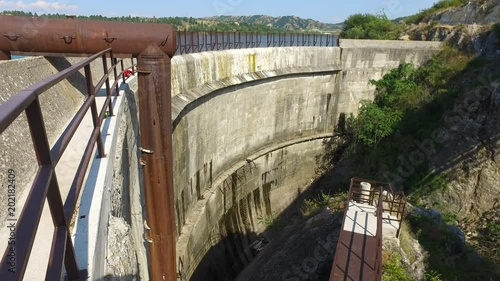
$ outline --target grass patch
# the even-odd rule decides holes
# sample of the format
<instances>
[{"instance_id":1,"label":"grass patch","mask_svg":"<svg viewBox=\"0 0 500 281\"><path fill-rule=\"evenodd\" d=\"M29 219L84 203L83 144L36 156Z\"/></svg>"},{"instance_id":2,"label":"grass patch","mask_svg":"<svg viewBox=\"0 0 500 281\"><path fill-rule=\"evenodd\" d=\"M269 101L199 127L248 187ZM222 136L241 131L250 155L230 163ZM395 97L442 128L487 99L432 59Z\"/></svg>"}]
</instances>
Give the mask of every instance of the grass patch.
<instances>
[{"instance_id":1,"label":"grass patch","mask_svg":"<svg viewBox=\"0 0 500 281\"><path fill-rule=\"evenodd\" d=\"M302 217L307 218L315 215L321 212L325 207L329 207L332 211L336 211L343 210L345 206L345 202L347 198L347 192L340 192L333 195L328 194L321 192L318 196L310 199L306 199L300 209L300 213Z\"/></svg>"},{"instance_id":2,"label":"grass patch","mask_svg":"<svg viewBox=\"0 0 500 281\"><path fill-rule=\"evenodd\" d=\"M287 226L287 222L283 219L277 219L272 217L266 216L259 216L257 219L258 223L265 226L266 229L269 230L275 231L279 231L286 227Z\"/></svg>"},{"instance_id":3,"label":"grass patch","mask_svg":"<svg viewBox=\"0 0 500 281\"><path fill-rule=\"evenodd\" d=\"M408 273L405 268L401 263L401 257L399 253L391 252L393 253L387 254L389 253L383 254L382 263L382 281L411 281L412 279Z\"/></svg>"},{"instance_id":4,"label":"grass patch","mask_svg":"<svg viewBox=\"0 0 500 281\"><path fill-rule=\"evenodd\" d=\"M415 263L417 261L419 253L415 252L413 247L412 246L412 240L415 239L415 238L411 232L407 221L403 219L401 226L399 239L400 241L400 246L402 250L406 253L411 264Z\"/></svg>"},{"instance_id":5,"label":"grass patch","mask_svg":"<svg viewBox=\"0 0 500 281\"><path fill-rule=\"evenodd\" d=\"M431 272L427 272L424 274L424 278L423 281L442 281L441 276L442 275L435 271L429 271Z\"/></svg>"},{"instance_id":6,"label":"grass patch","mask_svg":"<svg viewBox=\"0 0 500 281\"><path fill-rule=\"evenodd\" d=\"M499 235L500 237L500 222L489 222L487 227L489 234L494 235Z\"/></svg>"},{"instance_id":7,"label":"grass patch","mask_svg":"<svg viewBox=\"0 0 500 281\"><path fill-rule=\"evenodd\" d=\"M442 212L442 217L443 223L444 223L448 225L457 225L458 223L458 218L456 214L449 212Z\"/></svg>"}]
</instances>

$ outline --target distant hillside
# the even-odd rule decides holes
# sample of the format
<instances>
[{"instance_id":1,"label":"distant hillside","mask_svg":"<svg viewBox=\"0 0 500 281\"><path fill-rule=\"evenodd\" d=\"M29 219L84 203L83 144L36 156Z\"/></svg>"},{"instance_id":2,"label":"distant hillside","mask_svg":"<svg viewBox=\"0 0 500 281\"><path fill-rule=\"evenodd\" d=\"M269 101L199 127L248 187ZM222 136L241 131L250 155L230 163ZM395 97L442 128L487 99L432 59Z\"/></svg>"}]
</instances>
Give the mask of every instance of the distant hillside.
<instances>
[{"instance_id":1,"label":"distant hillside","mask_svg":"<svg viewBox=\"0 0 500 281\"><path fill-rule=\"evenodd\" d=\"M205 18L205 20L220 22L226 22L239 23L263 25L274 28L290 31L311 31L335 33L339 33L343 25L342 23L334 24L329 24L310 19L305 19L294 16L288 16L274 17L262 15L255 15L253 16L221 16Z\"/></svg>"},{"instance_id":2,"label":"distant hillside","mask_svg":"<svg viewBox=\"0 0 500 281\"><path fill-rule=\"evenodd\" d=\"M107 17L99 15L92 15L88 16L78 16L77 19L90 20L100 20L128 22L151 22L171 24L178 31L192 31L247 32L259 32L263 33L270 32L298 32L319 33L317 32L339 34L342 24L328 24L309 19L303 19L295 16L277 17L264 16L260 15L256 16L225 16L204 18L182 17L152 17L154 18L131 16L111 17ZM38 14L29 12L17 11L5 11L0 13L0 15L6 15L36 17L61 18L66 18L66 14Z\"/></svg>"}]
</instances>

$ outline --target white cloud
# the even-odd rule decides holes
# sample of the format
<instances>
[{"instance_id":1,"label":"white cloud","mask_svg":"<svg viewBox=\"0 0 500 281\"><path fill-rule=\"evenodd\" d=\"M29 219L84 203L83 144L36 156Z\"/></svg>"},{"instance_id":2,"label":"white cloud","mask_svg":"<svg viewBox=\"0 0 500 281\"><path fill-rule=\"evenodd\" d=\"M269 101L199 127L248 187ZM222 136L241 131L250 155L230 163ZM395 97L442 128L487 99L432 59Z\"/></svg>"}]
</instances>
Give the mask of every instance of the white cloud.
<instances>
[{"instance_id":1,"label":"white cloud","mask_svg":"<svg viewBox=\"0 0 500 281\"><path fill-rule=\"evenodd\" d=\"M29 3L25 3L24 1L16 1L18 2L0 0L0 7L12 9L16 9L27 10L31 9L36 10L42 10L46 12L52 12L63 11L76 10L78 7L75 5L68 5L63 3L55 2L50 2L41 0Z\"/></svg>"}]
</instances>

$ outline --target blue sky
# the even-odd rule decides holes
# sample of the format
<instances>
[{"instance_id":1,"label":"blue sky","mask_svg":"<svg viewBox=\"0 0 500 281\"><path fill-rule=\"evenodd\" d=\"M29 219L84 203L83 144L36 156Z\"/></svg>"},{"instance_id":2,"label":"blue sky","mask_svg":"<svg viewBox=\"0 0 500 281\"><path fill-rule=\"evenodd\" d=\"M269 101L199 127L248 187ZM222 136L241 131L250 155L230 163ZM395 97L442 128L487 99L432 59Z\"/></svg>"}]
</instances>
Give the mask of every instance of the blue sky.
<instances>
[{"instance_id":1,"label":"blue sky","mask_svg":"<svg viewBox=\"0 0 500 281\"><path fill-rule=\"evenodd\" d=\"M431 6L436 0L383 0L379 1L373 0L352 0L348 1L320 0L198 0L167 1L155 0L130 1L104 0L75 0L71 1L65 0L52 1L48 0L0 0L0 10L21 10L42 13L61 13L81 15L101 14L107 16L145 16L149 17L176 16L199 17L222 15L261 15L282 16L293 15L305 18L309 18L330 23L335 23L343 21L350 15L356 13L379 13L383 11L387 14L389 18L394 18L414 14L420 10Z\"/></svg>"}]
</instances>

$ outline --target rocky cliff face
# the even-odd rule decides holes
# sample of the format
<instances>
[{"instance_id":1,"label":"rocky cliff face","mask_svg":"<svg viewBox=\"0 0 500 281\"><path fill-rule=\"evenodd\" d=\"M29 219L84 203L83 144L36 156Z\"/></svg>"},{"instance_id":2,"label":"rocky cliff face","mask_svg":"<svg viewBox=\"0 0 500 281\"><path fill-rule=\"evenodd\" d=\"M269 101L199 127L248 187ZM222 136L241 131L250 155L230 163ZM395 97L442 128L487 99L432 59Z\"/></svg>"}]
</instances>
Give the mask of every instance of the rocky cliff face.
<instances>
[{"instance_id":1,"label":"rocky cliff face","mask_svg":"<svg viewBox=\"0 0 500 281\"><path fill-rule=\"evenodd\" d=\"M448 42L453 45L457 46L462 50L491 58L496 57L496 50L498 45L498 41L494 31L492 29L491 25L483 25L477 24L452 26L448 25L442 25L430 23L420 23L422 24L412 26L402 38L423 41L443 41Z\"/></svg>"},{"instance_id":2,"label":"rocky cliff face","mask_svg":"<svg viewBox=\"0 0 500 281\"><path fill-rule=\"evenodd\" d=\"M448 188L431 201L444 203L446 209L458 215L459 219L470 222L475 221L485 213L500 205L500 100L500 88L496 82L492 82L489 87L485 86L476 92L472 92L457 102L453 112L448 113L440 129L446 134L447 141L439 148L433 163L435 171L445 173L449 179Z\"/></svg>"},{"instance_id":3,"label":"rocky cliff face","mask_svg":"<svg viewBox=\"0 0 500 281\"><path fill-rule=\"evenodd\" d=\"M437 22L443 25L460 25L483 24L491 24L499 22L500 10L500 0L469 0L467 4L460 7L452 8L439 12L429 18L428 22Z\"/></svg>"},{"instance_id":4,"label":"rocky cliff face","mask_svg":"<svg viewBox=\"0 0 500 281\"><path fill-rule=\"evenodd\" d=\"M453 45L458 46L465 51L492 58L496 55L496 50L499 46L494 30L493 26L499 22L500 16L500 0L471 0L466 5L441 11L427 18L418 24L413 24L407 27L405 32L400 39L408 39L426 41L445 41L449 42Z\"/></svg>"},{"instance_id":5,"label":"rocky cliff face","mask_svg":"<svg viewBox=\"0 0 500 281\"><path fill-rule=\"evenodd\" d=\"M465 5L439 12L418 25L413 25L406 30L409 37L416 40L437 41L445 41L467 52L476 54L481 59L488 62L486 66L468 74L464 85L474 84L478 85L475 89L456 102L452 112L447 113L441 128L446 132L448 140L442 145L432 163L436 171L445 173L450 180L448 189L432 201L437 202L442 201L450 211L457 214L458 218L470 223L476 221L486 213L500 205L500 154L498 150L500 143L500 92L498 72L498 64L499 58L497 52L500 48L498 21L500 14L500 0L471 0Z\"/></svg>"},{"instance_id":6,"label":"rocky cliff face","mask_svg":"<svg viewBox=\"0 0 500 281\"><path fill-rule=\"evenodd\" d=\"M435 153L430 160L430 165L435 174L441 175L447 187L440 191L423 197L420 203L429 206L437 207L456 216L460 228L464 233L468 243L473 244L479 253L489 257L500 265L500 252L495 250L500 242L500 74L500 39L500 0L471 0L466 5L437 12L420 23L407 26L403 39L431 41L444 41L478 57L476 61L483 65L463 76L464 96L456 100L452 111L443 114L443 120L438 129L444 136L445 142L434 143Z\"/></svg>"}]
</instances>

